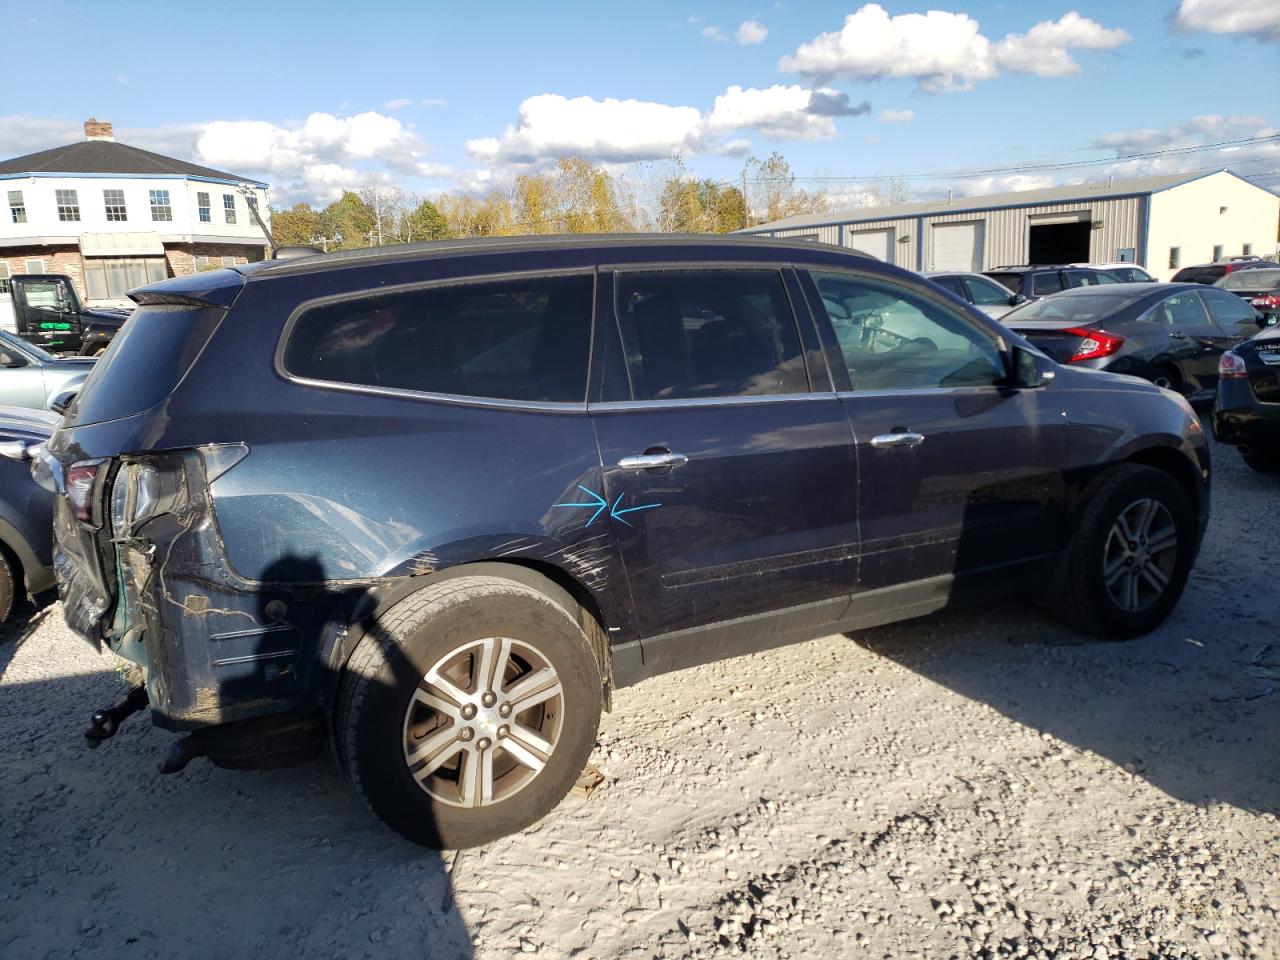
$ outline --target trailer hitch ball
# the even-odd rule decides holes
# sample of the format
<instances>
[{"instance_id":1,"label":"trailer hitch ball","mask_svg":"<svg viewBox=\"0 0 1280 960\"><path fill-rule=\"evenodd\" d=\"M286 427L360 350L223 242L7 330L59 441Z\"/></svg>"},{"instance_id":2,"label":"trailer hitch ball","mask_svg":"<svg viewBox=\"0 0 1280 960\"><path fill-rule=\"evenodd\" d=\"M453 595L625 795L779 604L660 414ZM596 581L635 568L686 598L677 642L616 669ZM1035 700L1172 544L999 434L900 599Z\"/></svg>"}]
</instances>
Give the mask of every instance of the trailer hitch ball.
<instances>
[{"instance_id":1,"label":"trailer hitch ball","mask_svg":"<svg viewBox=\"0 0 1280 960\"><path fill-rule=\"evenodd\" d=\"M84 733L89 749L96 749L103 742L116 734L124 720L133 714L142 710L148 705L149 700L145 685L139 684L130 689L125 696L111 706L94 712L91 716L91 725Z\"/></svg>"}]
</instances>

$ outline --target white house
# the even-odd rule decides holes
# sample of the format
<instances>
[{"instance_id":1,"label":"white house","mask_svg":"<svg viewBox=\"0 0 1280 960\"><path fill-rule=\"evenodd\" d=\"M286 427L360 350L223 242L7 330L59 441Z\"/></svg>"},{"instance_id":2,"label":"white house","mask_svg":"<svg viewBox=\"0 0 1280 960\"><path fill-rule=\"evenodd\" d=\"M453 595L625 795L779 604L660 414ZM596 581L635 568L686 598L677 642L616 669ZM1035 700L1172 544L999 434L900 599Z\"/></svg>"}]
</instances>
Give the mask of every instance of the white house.
<instances>
[{"instance_id":1,"label":"white house","mask_svg":"<svg viewBox=\"0 0 1280 960\"><path fill-rule=\"evenodd\" d=\"M1235 255L1265 256L1276 253L1280 197L1226 170L1198 175L1174 174L924 202L899 203L828 214L794 216L750 228L747 233L806 238L852 248L907 269L983 271L1003 266L1053 263L1130 261L1146 267L1157 279L1168 280L1179 268Z\"/></svg>"},{"instance_id":2,"label":"white house","mask_svg":"<svg viewBox=\"0 0 1280 960\"><path fill-rule=\"evenodd\" d=\"M23 273L50 273L70 275L83 298L94 304L121 302L128 290L148 282L212 267L263 259L269 242L248 208L254 203L263 221L268 223L267 184L115 142L110 123L91 119L84 123L84 141L0 162L0 297L7 295L7 277Z\"/></svg>"}]
</instances>

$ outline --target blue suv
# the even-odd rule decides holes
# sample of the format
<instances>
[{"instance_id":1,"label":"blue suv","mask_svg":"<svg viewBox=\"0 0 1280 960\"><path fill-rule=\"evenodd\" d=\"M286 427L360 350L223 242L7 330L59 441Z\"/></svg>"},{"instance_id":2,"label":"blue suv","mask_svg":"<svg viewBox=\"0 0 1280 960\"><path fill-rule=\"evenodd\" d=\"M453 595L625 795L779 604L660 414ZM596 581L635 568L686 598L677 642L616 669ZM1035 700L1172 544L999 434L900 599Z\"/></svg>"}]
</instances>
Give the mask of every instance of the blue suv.
<instances>
[{"instance_id":1,"label":"blue suv","mask_svg":"<svg viewBox=\"0 0 1280 960\"><path fill-rule=\"evenodd\" d=\"M1152 630L1178 601L1208 519L1210 463L1199 420L1182 399L1135 379L1063 366L916 275L849 252L796 241L749 238L621 236L500 239L405 246L272 261L165 281L134 292L139 307L109 348L33 469L55 496L56 569L70 626L140 667L146 681L92 720L91 743L106 739L130 711L148 707L155 724L184 733L161 768L176 771L197 755L233 767L305 760L326 742L374 813L412 841L451 848L480 844L533 823L557 805L583 769L613 690L670 670L932 612L955 603L1023 591L1051 603L1089 632L1120 639Z\"/></svg>"}]
</instances>

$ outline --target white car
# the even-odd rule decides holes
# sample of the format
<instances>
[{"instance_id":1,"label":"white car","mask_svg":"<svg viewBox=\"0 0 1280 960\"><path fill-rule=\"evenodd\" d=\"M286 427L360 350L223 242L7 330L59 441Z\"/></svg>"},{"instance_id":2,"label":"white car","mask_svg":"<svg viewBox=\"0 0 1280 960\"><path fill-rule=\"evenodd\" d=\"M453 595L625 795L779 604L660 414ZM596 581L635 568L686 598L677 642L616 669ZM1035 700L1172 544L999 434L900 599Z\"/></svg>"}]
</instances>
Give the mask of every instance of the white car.
<instances>
[{"instance_id":1,"label":"white car","mask_svg":"<svg viewBox=\"0 0 1280 960\"><path fill-rule=\"evenodd\" d=\"M981 274L958 271L924 271L923 276L964 300L991 318L998 319L1027 299L1020 294L1012 293L1007 287Z\"/></svg>"},{"instance_id":2,"label":"white car","mask_svg":"<svg viewBox=\"0 0 1280 960\"><path fill-rule=\"evenodd\" d=\"M1156 282L1156 278L1143 268L1131 262L1121 261L1099 264L1077 263L1070 265L1076 267L1090 267L1100 270L1105 270L1123 282Z\"/></svg>"}]
</instances>

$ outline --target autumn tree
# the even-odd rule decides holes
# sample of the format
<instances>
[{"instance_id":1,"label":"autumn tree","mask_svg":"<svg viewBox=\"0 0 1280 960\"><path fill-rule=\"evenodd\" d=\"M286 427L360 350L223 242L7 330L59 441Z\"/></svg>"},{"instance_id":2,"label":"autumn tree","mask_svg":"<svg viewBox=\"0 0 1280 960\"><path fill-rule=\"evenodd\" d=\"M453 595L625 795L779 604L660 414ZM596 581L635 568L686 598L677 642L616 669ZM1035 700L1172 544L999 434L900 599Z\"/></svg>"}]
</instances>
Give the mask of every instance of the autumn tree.
<instances>
[{"instance_id":1,"label":"autumn tree","mask_svg":"<svg viewBox=\"0 0 1280 960\"><path fill-rule=\"evenodd\" d=\"M400 219L398 237L402 242L414 242L447 239L453 236L444 216L436 205L429 200L423 199L418 205L405 212Z\"/></svg>"},{"instance_id":2,"label":"autumn tree","mask_svg":"<svg viewBox=\"0 0 1280 960\"><path fill-rule=\"evenodd\" d=\"M371 246L374 216L359 195L347 190L342 196L324 209L321 214L323 234L334 242L331 249L354 249Z\"/></svg>"},{"instance_id":3,"label":"autumn tree","mask_svg":"<svg viewBox=\"0 0 1280 960\"><path fill-rule=\"evenodd\" d=\"M306 245L312 244L322 233L322 215L307 203L301 202L290 208L282 210L272 209L270 218L273 238L277 246Z\"/></svg>"}]
</instances>

